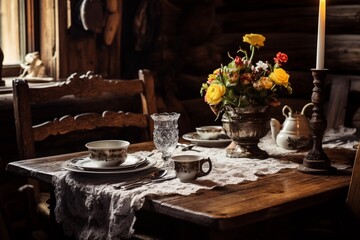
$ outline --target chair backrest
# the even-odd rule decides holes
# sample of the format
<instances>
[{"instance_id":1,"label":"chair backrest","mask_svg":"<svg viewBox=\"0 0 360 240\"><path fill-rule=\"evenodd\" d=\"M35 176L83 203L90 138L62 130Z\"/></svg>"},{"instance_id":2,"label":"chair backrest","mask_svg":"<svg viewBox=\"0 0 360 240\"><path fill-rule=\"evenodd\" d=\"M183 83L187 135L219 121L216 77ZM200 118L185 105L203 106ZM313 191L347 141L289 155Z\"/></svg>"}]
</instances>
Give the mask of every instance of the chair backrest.
<instances>
[{"instance_id":1,"label":"chair backrest","mask_svg":"<svg viewBox=\"0 0 360 240\"><path fill-rule=\"evenodd\" d=\"M347 206L349 211L352 216L356 221L356 222L360 223L360 149L360 145L358 145L358 146L353 167L351 179L347 198Z\"/></svg>"},{"instance_id":2,"label":"chair backrest","mask_svg":"<svg viewBox=\"0 0 360 240\"><path fill-rule=\"evenodd\" d=\"M19 159L24 159L36 157L36 143L54 136L68 134L75 132L80 132L97 129L110 127L117 128L133 127L143 129L145 133L145 139L152 140L153 125L149 115L156 112L156 105L153 74L148 70L139 70L139 75L137 79L128 79L124 80L116 79L103 79L100 75L96 75L91 72L81 75L74 73L68 79L56 83L50 86L29 86L26 80L17 79L13 80L14 111L17 139ZM90 99L93 101L107 94L114 96L118 96L122 99L131 98L128 102L122 100L116 103L117 110L104 109L99 112L83 112L82 109L78 112L70 114L62 114L60 117L56 116L49 120L34 124L33 120L34 114L33 109L47 103L57 101L64 98L79 99L80 103L84 99ZM142 109L137 112L132 112L124 111L118 108L127 107L124 105L131 105L135 95L139 97L139 103ZM78 106L67 106L62 108L82 108L81 104ZM62 113L65 109L58 109ZM95 105L99 104L95 101Z\"/></svg>"}]
</instances>

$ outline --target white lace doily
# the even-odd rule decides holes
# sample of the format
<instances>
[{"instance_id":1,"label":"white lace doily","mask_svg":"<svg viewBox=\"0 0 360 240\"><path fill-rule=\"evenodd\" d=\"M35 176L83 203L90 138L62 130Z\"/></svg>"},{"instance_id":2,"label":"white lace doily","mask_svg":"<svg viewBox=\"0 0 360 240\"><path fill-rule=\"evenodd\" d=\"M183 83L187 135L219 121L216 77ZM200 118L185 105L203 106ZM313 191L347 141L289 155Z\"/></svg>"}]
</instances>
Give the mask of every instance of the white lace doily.
<instances>
[{"instance_id":1,"label":"white lace doily","mask_svg":"<svg viewBox=\"0 0 360 240\"><path fill-rule=\"evenodd\" d=\"M271 157L265 160L241 158L226 158L225 149L197 147L198 152L175 150L173 154L196 154L212 158L213 169L209 175L199 178L194 183L183 183L176 179L143 186L130 190L115 189L111 185L135 178L146 173L108 175L80 174L63 171L58 172L53 178L56 199L55 216L57 221L62 223L66 234L75 236L79 239L117 239L130 237L134 230L133 226L135 222L135 211L141 208L147 195L151 194L162 195L175 194L188 195L194 193L200 189L210 189L216 186L223 186L229 184L237 184L246 180L251 181L256 181L259 175L273 174L284 168L296 168L299 164L286 160L286 155L291 153L293 157L298 155L300 159L304 156L305 152L290 151L277 147L270 134L261 140L259 147L268 152ZM336 139L345 135L350 136L354 135L356 130L343 128L336 131L327 132L323 142L329 141L327 147L342 147L352 149L356 141L354 140L343 141L339 143ZM155 153L152 157L162 164L160 153L154 150ZM135 153L142 156L146 156L151 152L144 151Z\"/></svg>"}]
</instances>

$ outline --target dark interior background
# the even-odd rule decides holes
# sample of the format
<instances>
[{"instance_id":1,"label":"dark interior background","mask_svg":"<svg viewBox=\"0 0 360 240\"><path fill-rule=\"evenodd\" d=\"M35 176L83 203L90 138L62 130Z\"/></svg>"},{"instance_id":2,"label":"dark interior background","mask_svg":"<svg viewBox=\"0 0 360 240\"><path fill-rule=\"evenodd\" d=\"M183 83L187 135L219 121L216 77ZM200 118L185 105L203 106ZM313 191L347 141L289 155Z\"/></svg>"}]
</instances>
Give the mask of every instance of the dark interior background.
<instances>
[{"instance_id":1,"label":"dark interior background","mask_svg":"<svg viewBox=\"0 0 360 240\"><path fill-rule=\"evenodd\" d=\"M53 22L45 20L53 18L54 3L40 0L37 4L39 16L37 29L41 56L45 64L49 75L53 74L54 58L51 54L53 38L59 37L62 48L59 67L60 78L65 78L74 72L83 73L91 70L108 78L129 78L136 77L138 68L147 68L155 73L158 111L175 111L181 113L179 124L180 135L194 131L196 126L221 124L220 119L215 120L215 116L200 95L201 84L206 81L207 75L222 64L226 64L229 60L227 53L235 55L239 45L243 46L242 36L247 33L260 33L266 37L265 46L256 52L256 60L271 60L278 51L288 53L289 61L284 67L291 75L290 79L293 89L293 95L282 95L282 106L269 110L273 117L283 121L281 110L286 103L295 111L300 111L305 104L311 101L312 84L311 68L315 68L318 12L318 1L308 0L281 1L247 0L238 1L233 0L133 0L119 2L121 17L119 28L112 44L106 46L102 40L103 33L96 34L81 28L75 20L70 27L59 25L59 36L49 34L54 31ZM325 67L329 70L323 90L324 101L324 114L343 115L343 125L350 127L360 127L359 103L360 43L360 3L356 0L327 0L326 35L326 50ZM0 109L0 131L1 168L4 168L7 162L17 159L14 123L12 108L12 94L1 96ZM49 106L49 111L69 109L73 104L66 101ZM75 9L80 0L71 0L73 21L77 17ZM339 105L333 94L345 98L343 105ZM38 121L48 113L34 114L34 121ZM83 104L92 112L96 106L90 102ZM117 103L115 107L127 107ZM334 87L334 82L343 87Z\"/></svg>"}]
</instances>

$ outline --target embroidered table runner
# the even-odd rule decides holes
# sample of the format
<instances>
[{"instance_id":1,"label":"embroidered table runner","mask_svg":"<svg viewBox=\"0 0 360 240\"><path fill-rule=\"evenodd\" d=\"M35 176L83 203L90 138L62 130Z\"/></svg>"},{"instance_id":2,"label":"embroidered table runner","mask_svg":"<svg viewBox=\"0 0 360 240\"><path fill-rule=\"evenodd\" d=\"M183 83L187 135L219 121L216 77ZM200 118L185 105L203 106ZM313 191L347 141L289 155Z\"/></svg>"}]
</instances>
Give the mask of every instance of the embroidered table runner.
<instances>
[{"instance_id":1,"label":"embroidered table runner","mask_svg":"<svg viewBox=\"0 0 360 240\"><path fill-rule=\"evenodd\" d=\"M177 179L146 185L130 190L114 189L113 184L129 180L129 174L104 175L92 174L80 174L63 171L58 172L53 178L56 199L55 216L57 221L62 223L66 235L73 235L78 239L117 239L130 237L134 230L133 226L135 222L135 211L141 208L147 195L151 194L160 195L178 194L189 195L201 189L210 189L216 186L223 186L229 184L236 184L246 181L256 181L259 175L273 174L283 169L296 168L307 152L300 152L287 150L277 147L269 134L259 142L259 147L269 153L270 158L262 160L243 158L226 158L225 153L225 148L217 148L195 147L201 152L183 152L179 149L175 150L173 154L194 154L212 158L213 169L209 175L199 178L194 183L182 183ZM336 131L328 131L323 142L328 142L324 147L332 148L337 147L352 149L357 140L337 141L341 136L353 136L356 130L343 128ZM154 154L151 158L156 159L158 167L162 165L161 154L154 149ZM145 151L135 153L140 156L147 156L151 152ZM345 168L349 166L335 166L339 168ZM138 177L145 173L137 173ZM130 174L133 179L136 174ZM289 154L292 155L289 161Z\"/></svg>"}]
</instances>

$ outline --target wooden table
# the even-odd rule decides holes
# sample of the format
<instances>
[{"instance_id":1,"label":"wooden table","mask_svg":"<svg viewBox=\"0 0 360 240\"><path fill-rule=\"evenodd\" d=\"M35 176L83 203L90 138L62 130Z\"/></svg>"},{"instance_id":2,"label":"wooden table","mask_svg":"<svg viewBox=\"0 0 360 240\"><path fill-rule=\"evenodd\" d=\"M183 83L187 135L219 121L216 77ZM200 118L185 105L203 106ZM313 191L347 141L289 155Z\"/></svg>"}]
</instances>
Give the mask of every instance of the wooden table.
<instances>
[{"instance_id":1,"label":"wooden table","mask_svg":"<svg viewBox=\"0 0 360 240\"><path fill-rule=\"evenodd\" d=\"M288 169L272 175L261 176L257 181L225 186L209 190L201 190L189 196L174 195L170 196L148 196L143 207L138 213L135 229L140 229L160 235L166 239L185 239L248 239L257 237L257 239L268 236L284 235L292 229L300 227L313 219L323 210L329 213L329 209L335 213L337 205L345 202L347 190L349 185L350 175L348 171L339 171L334 175L313 175L301 173L295 169ZM82 156L84 152L75 153L14 162L7 164L7 171L46 182L51 184L51 179L54 173L60 170L60 166L64 161L77 156ZM355 151L344 149L325 149L332 162L352 164L355 156ZM153 149L153 142L133 144L129 147L130 152Z\"/></svg>"}]
</instances>

